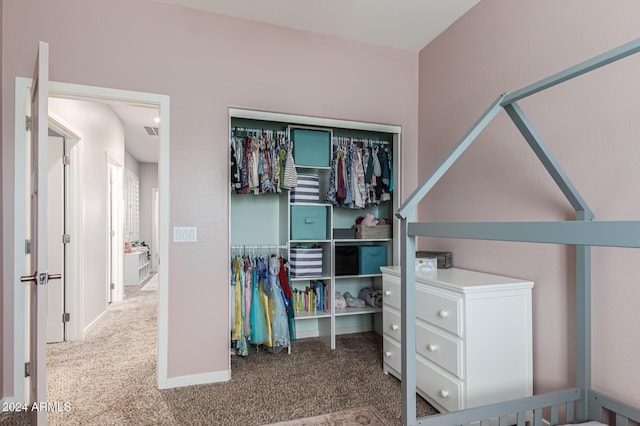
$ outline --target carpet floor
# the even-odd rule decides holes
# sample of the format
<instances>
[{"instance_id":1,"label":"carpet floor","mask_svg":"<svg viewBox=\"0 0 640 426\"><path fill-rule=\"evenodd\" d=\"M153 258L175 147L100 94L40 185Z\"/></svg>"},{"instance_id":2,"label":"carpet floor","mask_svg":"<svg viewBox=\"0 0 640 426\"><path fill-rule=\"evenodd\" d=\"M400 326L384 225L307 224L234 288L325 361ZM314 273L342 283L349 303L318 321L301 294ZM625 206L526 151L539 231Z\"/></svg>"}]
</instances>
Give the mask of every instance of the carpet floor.
<instances>
[{"instance_id":1,"label":"carpet floor","mask_svg":"<svg viewBox=\"0 0 640 426\"><path fill-rule=\"evenodd\" d=\"M110 307L93 331L82 342L67 342L48 345L48 402L70 403L70 410L47 413L49 425L261 425L304 418L372 405L392 426L401 424L401 389L399 380L382 372L382 340L375 332L338 336L336 350L331 351L317 338L302 339L293 343L291 355L284 351L278 354L253 347L248 357L231 357L232 381L164 390L158 390L156 383L156 291L141 291L141 286L127 287L125 301ZM437 411L418 396L418 416L425 416ZM1 416L1 424L25 424L23 418Z\"/></svg>"}]
</instances>

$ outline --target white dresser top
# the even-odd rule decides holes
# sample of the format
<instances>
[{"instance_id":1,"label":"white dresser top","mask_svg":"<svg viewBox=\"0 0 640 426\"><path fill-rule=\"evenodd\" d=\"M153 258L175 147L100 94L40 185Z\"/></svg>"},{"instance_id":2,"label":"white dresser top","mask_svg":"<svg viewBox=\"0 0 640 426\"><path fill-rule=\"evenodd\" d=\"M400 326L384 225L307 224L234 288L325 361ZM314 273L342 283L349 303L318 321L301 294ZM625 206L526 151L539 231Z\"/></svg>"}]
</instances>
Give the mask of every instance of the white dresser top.
<instances>
[{"instance_id":1,"label":"white dresser top","mask_svg":"<svg viewBox=\"0 0 640 426\"><path fill-rule=\"evenodd\" d=\"M486 291L495 288L496 290L532 288L533 282L519 279L485 273L456 268L451 268L447 269L438 269L436 274L420 271L416 271L416 283L425 283L435 286L464 293L470 293L476 291ZM401 270L401 266L388 266L380 268L382 272L395 276L400 277Z\"/></svg>"}]
</instances>

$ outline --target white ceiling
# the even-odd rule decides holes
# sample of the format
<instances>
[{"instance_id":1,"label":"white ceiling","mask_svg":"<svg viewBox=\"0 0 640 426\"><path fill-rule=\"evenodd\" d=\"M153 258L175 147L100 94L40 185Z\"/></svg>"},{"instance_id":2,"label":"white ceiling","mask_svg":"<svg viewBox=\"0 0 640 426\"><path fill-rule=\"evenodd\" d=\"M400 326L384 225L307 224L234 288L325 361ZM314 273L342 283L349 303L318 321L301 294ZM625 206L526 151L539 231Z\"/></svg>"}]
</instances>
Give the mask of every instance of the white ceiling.
<instances>
[{"instance_id":1,"label":"white ceiling","mask_svg":"<svg viewBox=\"0 0 640 426\"><path fill-rule=\"evenodd\" d=\"M338 36L347 39L415 51L419 51L481 0L156 0L161 2L175 4L199 10L207 11L311 32Z\"/></svg>"},{"instance_id":2,"label":"white ceiling","mask_svg":"<svg viewBox=\"0 0 640 426\"><path fill-rule=\"evenodd\" d=\"M417 52L429 43L461 16L477 4L480 0L155 0L160 2L175 4L194 9L287 27L310 32L336 36L346 39L403 49ZM157 109L126 105L111 105L125 125L127 151L139 161L157 163L158 157L159 137L149 136L143 126L160 126L152 120L159 115Z\"/></svg>"},{"instance_id":3,"label":"white ceiling","mask_svg":"<svg viewBox=\"0 0 640 426\"><path fill-rule=\"evenodd\" d=\"M135 158L141 162L158 163L159 141L159 136L150 136L145 129L144 126L155 127L161 126L153 120L159 116L159 108L138 106L118 103L110 105L115 112L120 118L124 124L125 130L125 149Z\"/></svg>"}]
</instances>

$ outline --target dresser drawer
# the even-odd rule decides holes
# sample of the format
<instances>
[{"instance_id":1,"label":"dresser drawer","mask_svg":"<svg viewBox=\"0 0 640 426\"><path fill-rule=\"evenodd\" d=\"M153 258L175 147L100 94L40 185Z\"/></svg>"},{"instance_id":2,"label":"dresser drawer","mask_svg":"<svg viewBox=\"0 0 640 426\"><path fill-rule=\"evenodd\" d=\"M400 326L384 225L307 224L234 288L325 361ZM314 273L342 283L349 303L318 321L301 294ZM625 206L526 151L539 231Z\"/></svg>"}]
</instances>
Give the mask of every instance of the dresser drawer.
<instances>
[{"instance_id":1,"label":"dresser drawer","mask_svg":"<svg viewBox=\"0 0 640 426\"><path fill-rule=\"evenodd\" d=\"M461 381L455 380L448 377L423 360L418 358L416 364L417 388L430 397L435 402L448 411L455 411L463 408L460 404L462 397L463 386Z\"/></svg>"},{"instance_id":2,"label":"dresser drawer","mask_svg":"<svg viewBox=\"0 0 640 426\"><path fill-rule=\"evenodd\" d=\"M399 313L387 307L383 307L383 333L393 338L399 342L401 342L401 317Z\"/></svg>"},{"instance_id":3,"label":"dresser drawer","mask_svg":"<svg viewBox=\"0 0 640 426\"><path fill-rule=\"evenodd\" d=\"M388 276L384 276L383 281L383 303L393 307L394 308L400 310L401 306L401 285L399 277Z\"/></svg>"},{"instance_id":4,"label":"dresser drawer","mask_svg":"<svg viewBox=\"0 0 640 426\"><path fill-rule=\"evenodd\" d=\"M439 292L435 292L423 285L418 285L416 289L416 317L441 328L461 336L463 335L461 314L462 310L462 301L459 297L451 296Z\"/></svg>"},{"instance_id":5,"label":"dresser drawer","mask_svg":"<svg viewBox=\"0 0 640 426\"><path fill-rule=\"evenodd\" d=\"M399 343L385 336L383 340L383 363L390 368L396 372L401 374L401 348Z\"/></svg>"},{"instance_id":6,"label":"dresser drawer","mask_svg":"<svg viewBox=\"0 0 640 426\"><path fill-rule=\"evenodd\" d=\"M462 359L462 342L459 338L451 337L446 333L419 323L416 326L416 352L436 364L458 377L463 380Z\"/></svg>"}]
</instances>

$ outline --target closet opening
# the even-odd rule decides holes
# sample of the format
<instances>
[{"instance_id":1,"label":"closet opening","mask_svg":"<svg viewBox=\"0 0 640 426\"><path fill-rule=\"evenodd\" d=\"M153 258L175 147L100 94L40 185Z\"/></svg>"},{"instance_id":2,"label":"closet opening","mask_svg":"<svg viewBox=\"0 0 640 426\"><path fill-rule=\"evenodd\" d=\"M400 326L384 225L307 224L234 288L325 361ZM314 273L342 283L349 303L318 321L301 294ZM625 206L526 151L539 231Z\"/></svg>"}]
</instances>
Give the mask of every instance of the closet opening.
<instances>
[{"instance_id":1,"label":"closet opening","mask_svg":"<svg viewBox=\"0 0 640 426\"><path fill-rule=\"evenodd\" d=\"M340 336L367 333L382 334L382 266L399 264L398 222L392 214L399 205L399 184L401 127L236 109L230 109L229 128L230 147L229 230L230 288L230 355L249 360L257 352L295 352L298 344L312 339L323 343L316 349L329 352L340 347Z\"/></svg>"}]
</instances>

